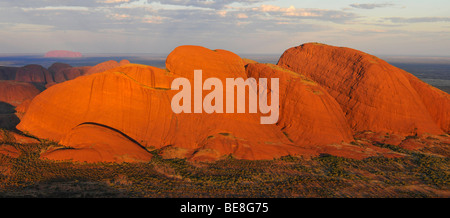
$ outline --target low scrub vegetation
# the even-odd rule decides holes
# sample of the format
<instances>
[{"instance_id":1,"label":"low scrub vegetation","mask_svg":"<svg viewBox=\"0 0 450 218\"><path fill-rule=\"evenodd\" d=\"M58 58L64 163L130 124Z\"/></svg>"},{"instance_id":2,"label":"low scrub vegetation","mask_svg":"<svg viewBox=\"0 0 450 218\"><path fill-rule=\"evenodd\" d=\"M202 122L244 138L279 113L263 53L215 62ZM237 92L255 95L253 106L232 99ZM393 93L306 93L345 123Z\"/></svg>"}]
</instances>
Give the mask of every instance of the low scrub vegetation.
<instances>
[{"instance_id":1,"label":"low scrub vegetation","mask_svg":"<svg viewBox=\"0 0 450 218\"><path fill-rule=\"evenodd\" d=\"M236 159L231 156L219 161L210 163L198 163L180 159L164 159L158 155L158 150L153 151L154 158L150 162L136 163L94 163L96 164L51 161L40 158L41 152L50 147L55 146L55 142L43 141L38 144L17 144L7 136L1 143L10 145L20 151L20 157L14 158L0 153L0 196L7 197L201 197L280 197L284 198L299 197L449 197L449 158L417 152L405 151L407 155L401 158L372 157L361 160L348 159L324 154L311 159L289 156L273 160L253 161ZM386 145L378 145L387 148L393 147ZM399 153L402 149L393 148Z\"/></svg>"}]
</instances>

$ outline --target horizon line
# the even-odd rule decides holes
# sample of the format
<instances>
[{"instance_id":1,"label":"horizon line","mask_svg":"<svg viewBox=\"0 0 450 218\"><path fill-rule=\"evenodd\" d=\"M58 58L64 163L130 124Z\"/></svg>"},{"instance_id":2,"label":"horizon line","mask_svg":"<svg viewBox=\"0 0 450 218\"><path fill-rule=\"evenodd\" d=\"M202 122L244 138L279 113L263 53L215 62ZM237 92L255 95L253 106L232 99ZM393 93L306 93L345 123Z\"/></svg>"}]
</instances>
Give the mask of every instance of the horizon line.
<instances>
[{"instance_id":1,"label":"horizon line","mask_svg":"<svg viewBox=\"0 0 450 218\"><path fill-rule=\"evenodd\" d=\"M158 52L130 52L80 52L82 55L82 57L60 57L63 58L67 58L74 59L79 58L88 57L92 55L163 55L167 56L170 52L166 53ZM383 57L406 57L429 58L450 58L450 54L448 55L431 55L409 54L375 54L367 53L374 56ZM11 56L15 55L19 56L22 55L45 55L46 52L0 52L0 57ZM232 52L239 56L246 55L262 55L266 56L273 55L277 55L281 56L283 53L240 53ZM58 57L44 57L47 58L60 58Z\"/></svg>"}]
</instances>

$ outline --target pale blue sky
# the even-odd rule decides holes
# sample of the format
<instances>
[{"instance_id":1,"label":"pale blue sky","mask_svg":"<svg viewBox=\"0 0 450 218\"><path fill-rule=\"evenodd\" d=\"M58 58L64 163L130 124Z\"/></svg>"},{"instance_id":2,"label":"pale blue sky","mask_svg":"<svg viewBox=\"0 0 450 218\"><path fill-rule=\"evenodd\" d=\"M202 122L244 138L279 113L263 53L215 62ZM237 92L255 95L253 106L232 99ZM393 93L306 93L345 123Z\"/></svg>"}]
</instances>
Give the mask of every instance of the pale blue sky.
<instances>
[{"instance_id":1,"label":"pale blue sky","mask_svg":"<svg viewBox=\"0 0 450 218\"><path fill-rule=\"evenodd\" d=\"M221 0L217 1L205 0L94 0L90 1L68 0L18 0L12 1L0 0L0 32L1 38L0 53L43 53L49 50L63 49L77 51L84 53L167 53L180 45L191 44L200 45L214 49L218 48L240 53L280 54L287 48L309 42L320 42L333 45L350 47L378 55L450 56L450 0L432 0L428 1L408 0L377 1L339 0Z\"/></svg>"}]
</instances>

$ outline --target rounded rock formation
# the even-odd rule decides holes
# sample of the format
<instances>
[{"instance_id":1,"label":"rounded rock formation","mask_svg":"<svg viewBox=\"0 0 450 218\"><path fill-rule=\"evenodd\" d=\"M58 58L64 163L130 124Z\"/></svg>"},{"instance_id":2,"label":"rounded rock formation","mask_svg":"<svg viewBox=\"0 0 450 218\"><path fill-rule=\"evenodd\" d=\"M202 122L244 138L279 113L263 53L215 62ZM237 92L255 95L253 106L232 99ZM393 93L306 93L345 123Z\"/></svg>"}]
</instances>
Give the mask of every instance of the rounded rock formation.
<instances>
[{"instance_id":1,"label":"rounded rock formation","mask_svg":"<svg viewBox=\"0 0 450 218\"><path fill-rule=\"evenodd\" d=\"M59 71L54 75L55 82L58 83L59 83L74 79L85 74L91 67L89 66L86 66L82 67L76 67L66 68Z\"/></svg>"},{"instance_id":2,"label":"rounded rock formation","mask_svg":"<svg viewBox=\"0 0 450 218\"><path fill-rule=\"evenodd\" d=\"M21 105L32 100L36 96L41 92L35 87L31 84L27 83L8 80L6 81L0 81L0 128L10 129L14 129L20 121L19 117L20 118L23 114L23 110L26 110L25 105L21 107L20 106ZM16 108L20 107L20 111Z\"/></svg>"},{"instance_id":3,"label":"rounded rock formation","mask_svg":"<svg viewBox=\"0 0 450 218\"><path fill-rule=\"evenodd\" d=\"M125 135L113 129L99 125L93 124L83 124L72 129L64 138L60 143L67 146L68 148L47 151L42 157L43 158L55 160L70 160L78 162L119 162L142 162L149 161L152 157L152 155L137 143L131 140Z\"/></svg>"},{"instance_id":4,"label":"rounded rock formation","mask_svg":"<svg viewBox=\"0 0 450 218\"><path fill-rule=\"evenodd\" d=\"M173 50L168 56L166 60L166 68L171 72L178 76L187 78L192 80L194 74L194 70L202 70L203 76L205 78L213 77L220 78L231 78L246 77L245 73L244 62L239 56L229 51L217 49L218 50L213 50L199 46L185 45L187 46L180 46Z\"/></svg>"},{"instance_id":5,"label":"rounded rock formation","mask_svg":"<svg viewBox=\"0 0 450 218\"><path fill-rule=\"evenodd\" d=\"M32 101L21 123L18 128L32 133L41 138L46 138L59 141L75 127L82 123L89 122L97 123L114 128L128 135L143 145L161 144L165 134L163 128L157 128L166 122L171 123L170 117L171 113L170 104L164 103L168 98L163 91L144 85L138 81L132 79L126 74L122 72L105 72L82 77L52 86ZM157 73L159 72L164 75L164 69L151 68ZM47 120L42 123L38 120ZM139 141L144 139L146 143ZM169 119L165 120L167 115Z\"/></svg>"},{"instance_id":6,"label":"rounded rock formation","mask_svg":"<svg viewBox=\"0 0 450 218\"><path fill-rule=\"evenodd\" d=\"M62 63L60 63L56 62L58 63L53 63L48 69L52 76L54 82L55 81L57 83L65 81L65 77L64 80L61 80L61 72L62 71L65 69L69 69L73 67L72 66L68 64Z\"/></svg>"},{"instance_id":7,"label":"rounded rock formation","mask_svg":"<svg viewBox=\"0 0 450 218\"><path fill-rule=\"evenodd\" d=\"M34 86L28 83L23 82L9 81L1 81L0 79L0 102L7 103L13 106L17 106L21 104L23 102L27 100L31 100L32 99L40 93L40 91Z\"/></svg>"},{"instance_id":8,"label":"rounded rock formation","mask_svg":"<svg viewBox=\"0 0 450 218\"><path fill-rule=\"evenodd\" d=\"M69 148L47 151L41 156L55 160L104 161L125 162L124 153L129 147L134 155L141 154L142 146L149 150L159 149L163 157L178 157L202 161L216 160L230 155L237 158L253 160L278 158L286 155L303 156L310 156L329 151L351 157L363 157L382 154L385 150L381 149L372 152L358 146L344 143L352 141L352 133L339 104L326 89L302 75L273 65L248 63L246 69L241 58L235 54L224 50L212 50L197 46L181 46L169 54L166 63L167 70L149 66L114 62L105 69L117 64L122 65L52 86L33 99L22 121L17 128L41 138L57 141ZM194 70L203 70L203 81L211 77L217 78L223 82L228 78L280 78L280 102L281 112L279 122L275 124L265 125L260 124L261 113L173 113L170 101L179 91L170 89L173 79L181 77L186 78L193 84ZM205 90L202 97L210 93ZM117 160L112 157L122 157ZM97 66L95 71L102 67Z\"/></svg>"},{"instance_id":9,"label":"rounded rock formation","mask_svg":"<svg viewBox=\"0 0 450 218\"><path fill-rule=\"evenodd\" d=\"M326 45L317 43L309 43L286 50L279 60L278 65L282 67L307 76L321 85L335 98L342 108L351 127L356 132L361 132L367 130L405 135L423 134L427 133L441 135L443 132L432 117L424 102L411 83L409 77L401 70L376 57L353 49Z\"/></svg>"},{"instance_id":10,"label":"rounded rock formation","mask_svg":"<svg viewBox=\"0 0 450 218\"><path fill-rule=\"evenodd\" d=\"M409 73L404 72L410 82L412 86L417 92L428 111L435 122L439 125L441 129L447 133L450 133L450 96L449 94L438 89L422 81L416 77Z\"/></svg>"},{"instance_id":11,"label":"rounded rock formation","mask_svg":"<svg viewBox=\"0 0 450 218\"><path fill-rule=\"evenodd\" d=\"M15 80L21 82L28 82L42 84L44 84L42 85L54 83L53 78L50 72L45 68L40 65L35 64L32 64L21 67L17 70Z\"/></svg>"},{"instance_id":12,"label":"rounded rock formation","mask_svg":"<svg viewBox=\"0 0 450 218\"><path fill-rule=\"evenodd\" d=\"M82 57L82 54L80 52L76 52L64 50L52 50L54 51L50 51L45 54L44 57L48 57L65 58L73 58Z\"/></svg>"},{"instance_id":13,"label":"rounded rock formation","mask_svg":"<svg viewBox=\"0 0 450 218\"><path fill-rule=\"evenodd\" d=\"M345 117L338 103L321 87L316 83L308 79L304 76L271 64L257 64L251 63L246 66L248 76L258 79L261 78L279 78L280 88L279 93L280 103L280 118L277 124L295 145L321 145L344 142L348 142L353 141L352 132L345 119Z\"/></svg>"},{"instance_id":14,"label":"rounded rock formation","mask_svg":"<svg viewBox=\"0 0 450 218\"><path fill-rule=\"evenodd\" d=\"M84 74L85 75L91 75L97 73L103 72L117 67L125 65L131 63L127 60L123 60L119 62L112 60L104 62L103 62L96 65L88 69Z\"/></svg>"},{"instance_id":15,"label":"rounded rock formation","mask_svg":"<svg viewBox=\"0 0 450 218\"><path fill-rule=\"evenodd\" d=\"M15 80L16 76L16 72L18 68L19 67L10 67L0 66L0 80Z\"/></svg>"}]
</instances>

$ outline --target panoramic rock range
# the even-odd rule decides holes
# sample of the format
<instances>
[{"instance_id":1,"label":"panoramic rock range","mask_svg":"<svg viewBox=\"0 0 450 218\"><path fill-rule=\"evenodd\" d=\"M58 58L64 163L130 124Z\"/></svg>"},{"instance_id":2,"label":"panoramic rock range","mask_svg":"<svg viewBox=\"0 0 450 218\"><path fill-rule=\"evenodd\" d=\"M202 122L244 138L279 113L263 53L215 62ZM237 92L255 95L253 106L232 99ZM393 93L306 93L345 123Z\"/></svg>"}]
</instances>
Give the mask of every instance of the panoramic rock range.
<instances>
[{"instance_id":1,"label":"panoramic rock range","mask_svg":"<svg viewBox=\"0 0 450 218\"><path fill-rule=\"evenodd\" d=\"M170 53L166 60L166 69L130 63L126 59L120 62L110 61L90 67L73 67L67 64L57 63L46 69L38 65L30 65L19 68L0 67L0 101L4 102L2 123L9 116L15 116L21 121L3 127L17 130L39 138L58 142L61 146L52 148L41 154L41 158L53 160L69 160L85 162L124 162L147 161L152 158L151 151L157 151L163 158L186 158L193 161L213 161L231 156L241 159L257 160L279 158L285 156L302 156L306 158L326 154L358 159L374 156L399 157L403 155L391 150L372 145L377 142L389 143L407 149L419 149L428 143L411 141L411 136L422 139L432 136L436 139L449 143L447 135L450 130L450 95L423 82L411 74L393 66L374 56L349 48L331 46L317 43L308 43L286 50L280 58L277 65L257 62L242 58L232 52L223 50L212 50L198 46L180 46ZM277 123L272 125L260 125L261 113L175 114L171 108L171 99L178 92L171 89L171 82L176 78L183 77L192 81L196 69L203 70L203 79L214 77L224 82L226 78L279 78L280 117ZM203 91L203 98L209 93Z\"/></svg>"}]
</instances>

